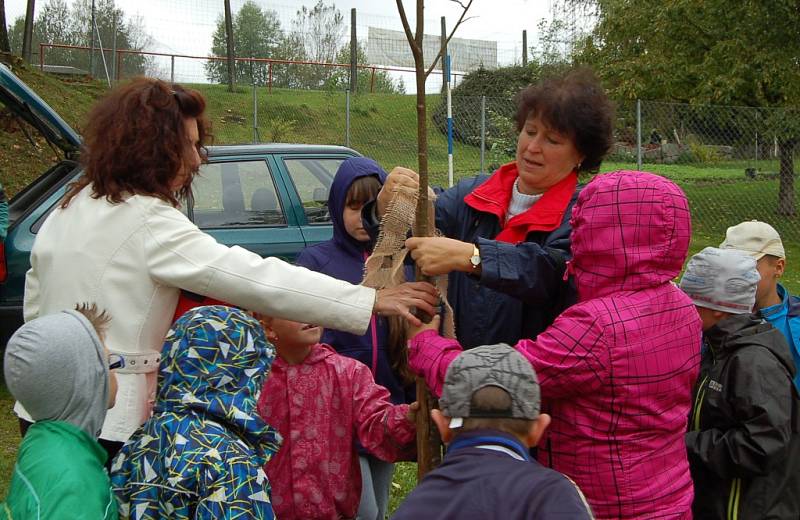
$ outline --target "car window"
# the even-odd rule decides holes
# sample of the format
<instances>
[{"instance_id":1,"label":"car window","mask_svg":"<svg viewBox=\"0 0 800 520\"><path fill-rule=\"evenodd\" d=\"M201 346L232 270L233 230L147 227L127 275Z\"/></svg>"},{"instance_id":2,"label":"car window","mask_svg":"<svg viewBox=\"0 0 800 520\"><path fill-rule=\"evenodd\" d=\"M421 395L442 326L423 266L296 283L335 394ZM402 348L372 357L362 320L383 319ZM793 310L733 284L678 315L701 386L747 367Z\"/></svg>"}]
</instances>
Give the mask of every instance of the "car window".
<instances>
[{"instance_id":1,"label":"car window","mask_svg":"<svg viewBox=\"0 0 800 520\"><path fill-rule=\"evenodd\" d=\"M286 221L269 168L264 161L243 161L206 164L201 166L199 175L192 181L193 211L194 221L200 228L285 225Z\"/></svg>"},{"instance_id":2,"label":"car window","mask_svg":"<svg viewBox=\"0 0 800 520\"><path fill-rule=\"evenodd\" d=\"M327 207L329 190L334 177L343 159L323 158L284 158L284 162L299 195L309 224L321 224L331 222Z\"/></svg>"}]
</instances>

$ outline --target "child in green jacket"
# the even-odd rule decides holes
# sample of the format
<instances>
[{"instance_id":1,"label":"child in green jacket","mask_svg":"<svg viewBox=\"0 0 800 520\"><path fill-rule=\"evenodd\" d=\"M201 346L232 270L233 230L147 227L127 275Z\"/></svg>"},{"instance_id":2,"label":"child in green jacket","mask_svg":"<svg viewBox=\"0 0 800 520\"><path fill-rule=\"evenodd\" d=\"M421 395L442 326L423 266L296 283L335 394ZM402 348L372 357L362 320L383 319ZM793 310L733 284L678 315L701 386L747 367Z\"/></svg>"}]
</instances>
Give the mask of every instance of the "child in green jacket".
<instances>
[{"instance_id":1,"label":"child in green jacket","mask_svg":"<svg viewBox=\"0 0 800 520\"><path fill-rule=\"evenodd\" d=\"M121 361L110 358L101 338L104 325L110 320L105 313L98 312L96 306L81 305L77 308L38 318L23 325L9 340L5 353L4 372L6 384L12 395L22 404L35 421L27 430L20 446L7 498L0 513L4 518L23 519L38 518L52 520L68 519L117 520L118 514L105 465L107 452L97 441L108 408L113 405L116 393L116 381L112 371Z\"/></svg>"}]
</instances>

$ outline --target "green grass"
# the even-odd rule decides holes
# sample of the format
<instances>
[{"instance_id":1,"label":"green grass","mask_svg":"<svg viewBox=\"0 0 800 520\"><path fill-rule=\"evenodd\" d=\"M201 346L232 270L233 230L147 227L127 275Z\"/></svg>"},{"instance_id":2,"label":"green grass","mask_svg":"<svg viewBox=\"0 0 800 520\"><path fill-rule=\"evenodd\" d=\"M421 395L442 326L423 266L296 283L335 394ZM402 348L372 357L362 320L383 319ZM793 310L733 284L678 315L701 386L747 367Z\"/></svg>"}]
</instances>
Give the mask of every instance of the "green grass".
<instances>
[{"instance_id":1,"label":"green grass","mask_svg":"<svg viewBox=\"0 0 800 520\"><path fill-rule=\"evenodd\" d=\"M0 500L3 500L7 494L8 488L16 458L17 450L20 440L18 421L13 412L14 401L4 384L0 384Z\"/></svg>"}]
</instances>

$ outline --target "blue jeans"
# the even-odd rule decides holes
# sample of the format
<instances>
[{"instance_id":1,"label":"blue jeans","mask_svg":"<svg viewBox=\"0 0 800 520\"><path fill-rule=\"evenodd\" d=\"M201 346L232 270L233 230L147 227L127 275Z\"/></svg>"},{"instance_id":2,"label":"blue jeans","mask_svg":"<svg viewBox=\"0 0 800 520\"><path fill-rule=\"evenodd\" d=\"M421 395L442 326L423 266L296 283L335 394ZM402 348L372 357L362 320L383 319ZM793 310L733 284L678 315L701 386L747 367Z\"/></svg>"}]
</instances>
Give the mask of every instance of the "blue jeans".
<instances>
[{"instance_id":1,"label":"blue jeans","mask_svg":"<svg viewBox=\"0 0 800 520\"><path fill-rule=\"evenodd\" d=\"M362 486L361 499L356 516L357 520L384 520L388 506L389 492L395 465L384 461L370 455L359 455L359 461L361 470Z\"/></svg>"}]
</instances>

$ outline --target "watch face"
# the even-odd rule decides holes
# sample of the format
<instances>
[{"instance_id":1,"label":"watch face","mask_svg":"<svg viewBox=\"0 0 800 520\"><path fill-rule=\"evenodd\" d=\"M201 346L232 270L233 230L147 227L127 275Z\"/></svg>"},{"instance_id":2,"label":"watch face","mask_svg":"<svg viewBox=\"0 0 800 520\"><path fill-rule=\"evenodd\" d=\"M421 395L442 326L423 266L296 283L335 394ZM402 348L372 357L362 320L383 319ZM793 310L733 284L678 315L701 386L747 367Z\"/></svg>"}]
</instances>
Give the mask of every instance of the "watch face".
<instances>
[{"instance_id":1,"label":"watch face","mask_svg":"<svg viewBox=\"0 0 800 520\"><path fill-rule=\"evenodd\" d=\"M474 255L470 258L470 262L473 267L477 267L480 263L481 260L479 255Z\"/></svg>"}]
</instances>

